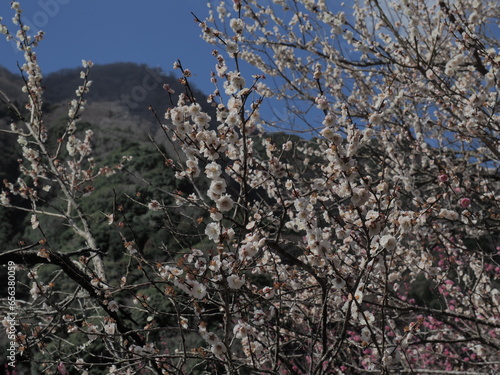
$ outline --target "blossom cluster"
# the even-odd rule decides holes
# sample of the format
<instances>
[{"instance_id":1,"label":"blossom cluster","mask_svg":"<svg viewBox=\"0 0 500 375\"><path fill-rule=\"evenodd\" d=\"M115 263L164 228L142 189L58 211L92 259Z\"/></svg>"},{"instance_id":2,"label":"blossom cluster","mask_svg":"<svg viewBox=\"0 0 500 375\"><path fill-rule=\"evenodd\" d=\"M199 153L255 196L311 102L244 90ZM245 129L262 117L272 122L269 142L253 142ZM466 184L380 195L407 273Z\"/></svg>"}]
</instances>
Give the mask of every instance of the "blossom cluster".
<instances>
[{"instance_id":1,"label":"blossom cluster","mask_svg":"<svg viewBox=\"0 0 500 375\"><path fill-rule=\"evenodd\" d=\"M69 262L43 242L37 254L45 262L57 262L80 287L74 299L88 299L90 306L61 318L48 302L44 307L52 316L31 331L25 345L35 341L42 351L46 345L39 331L60 320L70 335L84 335L88 346L102 342L113 361L109 374L145 371L152 373L189 373L199 369L236 374L240 371L276 374L423 373L433 370L466 373L498 369L500 292L498 287L500 186L498 182L499 64L497 44L481 33L480 20L489 19L487 2L465 0L453 9L444 2L404 1L389 8L376 1L339 10L322 0L231 1L211 6L208 20L197 19L204 39L214 45L212 82L215 90L204 99L195 97L189 83L194 74L178 60L174 64L184 88L160 121L171 151L164 164L177 178L178 187L157 188L165 197L131 198L153 216L163 218L160 227L175 240L162 247L164 257L153 259L138 240L128 240L122 226L117 225L129 266L121 280L108 280L98 255L81 255L79 261ZM89 89L89 62L84 62L83 83L70 105L68 125L54 157L45 147L50 135L42 123L40 74L33 54L27 54L26 74L32 119L21 129L12 124L23 153L22 171L35 181L8 182L0 200L6 206L12 193L33 201L32 228L44 227L43 215L58 213L39 209L38 181L54 176L69 208L62 216L97 254L98 247L79 202L82 184L122 168L94 170L90 129L79 139L76 122L86 103L82 97ZM265 102L286 103L285 110L301 123L301 133L271 131L278 122L270 118ZM33 272L30 292L34 307L49 300L58 286ZM83 374L92 367L79 361L79 352L54 356L54 368L65 374L70 366ZM242 68L243 59L261 73L247 76ZM175 93L166 85L170 99Z\"/></svg>"}]
</instances>

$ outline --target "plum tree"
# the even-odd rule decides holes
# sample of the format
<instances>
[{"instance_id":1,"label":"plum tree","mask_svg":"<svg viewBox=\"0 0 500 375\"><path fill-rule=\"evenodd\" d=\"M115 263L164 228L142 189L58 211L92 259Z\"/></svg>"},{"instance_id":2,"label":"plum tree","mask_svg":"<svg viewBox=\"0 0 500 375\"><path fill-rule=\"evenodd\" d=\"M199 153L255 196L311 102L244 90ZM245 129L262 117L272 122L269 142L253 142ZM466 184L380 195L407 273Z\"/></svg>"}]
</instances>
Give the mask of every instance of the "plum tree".
<instances>
[{"instance_id":1,"label":"plum tree","mask_svg":"<svg viewBox=\"0 0 500 375\"><path fill-rule=\"evenodd\" d=\"M0 254L2 263L12 262L31 278L31 298L18 302L18 356L32 355L45 373L85 373L230 374L489 373L500 369L499 218L499 52L498 7L491 1L355 1L351 7L316 0L236 1L214 5L207 20L196 19L206 40L214 45L214 91L207 97L215 112L204 112L189 86L193 75L179 60L175 64L185 89L162 116L151 109L171 146L169 155L158 146L168 170L180 181L176 187L157 187L157 197L131 197L161 220L165 236L174 241L164 245L161 259L144 251L127 228L127 211L117 209L103 217L123 239L122 255L129 261L121 279L109 279L103 255L80 201L92 191L93 180L126 170L126 161L109 169L91 158L91 131L79 136L78 122L90 84L88 73L92 63L84 61L83 83L69 109L68 124L63 134L53 134L43 121L41 76L34 49L42 34L30 37L23 25L18 2L13 3L20 32L12 36L4 25L3 32L16 40L26 59L24 89L29 99L26 111L11 106L20 119L2 131L15 134L24 156L19 180L5 183L0 202L6 207L29 210L40 241ZM68 252L52 248L43 231L46 216L52 216L71 227L79 239ZM15 207L9 199L17 195L30 202L30 208ZM289 122L273 115L272 108L283 108ZM50 190L53 198L48 202L43 192Z\"/></svg>"}]
</instances>

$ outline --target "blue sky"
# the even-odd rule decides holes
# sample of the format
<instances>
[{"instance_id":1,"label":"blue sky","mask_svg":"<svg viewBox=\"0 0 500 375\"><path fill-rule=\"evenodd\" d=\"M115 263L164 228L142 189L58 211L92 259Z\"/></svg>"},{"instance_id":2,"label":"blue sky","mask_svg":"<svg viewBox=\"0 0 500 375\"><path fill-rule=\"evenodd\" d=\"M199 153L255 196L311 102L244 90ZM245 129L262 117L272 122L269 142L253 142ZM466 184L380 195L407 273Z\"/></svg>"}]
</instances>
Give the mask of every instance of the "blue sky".
<instances>
[{"instance_id":1,"label":"blue sky","mask_svg":"<svg viewBox=\"0 0 500 375\"><path fill-rule=\"evenodd\" d=\"M214 68L215 62L211 54L214 47L204 42L200 37L200 30L190 12L195 13L201 20L209 13L205 0L146 0L138 1L116 0L21 0L21 6L26 23L37 29L43 29L46 33L45 38L40 44L37 50L42 71L46 74L64 68L71 68L81 66L81 59L91 60L95 63L102 64L117 62L129 62L144 63L152 67L161 67L165 72L170 72L174 61L179 58L185 67L191 69L195 76L193 81L196 86L207 92L213 87L210 83L210 71ZM0 36L0 64L12 71L17 71L16 62L23 63L23 56L12 43L7 43L1 34ZM0 16L12 32L17 31L11 21L14 13L10 8L10 1L4 0L0 2Z\"/></svg>"},{"instance_id":2,"label":"blue sky","mask_svg":"<svg viewBox=\"0 0 500 375\"><path fill-rule=\"evenodd\" d=\"M116 62L133 62L147 65L154 68L159 67L166 72L172 72L180 77L180 72L173 70L173 62L180 58L184 68L189 68L194 75L190 80L191 84L206 94L212 93L214 87L210 80L210 74L215 68L216 59L211 54L215 46L208 44L200 37L201 31L191 12L201 19L205 19L208 14L207 0L144 0L140 1L120 0L20 0L24 22L34 29L33 35L40 29L47 33L36 49L42 72L46 75L59 69L81 67L81 59L90 60L97 64L106 64ZM0 64L13 72L18 72L17 63L23 64L23 54L15 49L15 42L7 42L0 33ZM14 14L10 6L11 0L0 0L0 16L11 32L14 33L18 30L11 20ZM283 106L272 103L274 113L269 114L270 119L287 118L291 115ZM257 72L240 60L240 65L245 67L245 74L249 76ZM261 110L268 112L271 105L266 102Z\"/></svg>"}]
</instances>

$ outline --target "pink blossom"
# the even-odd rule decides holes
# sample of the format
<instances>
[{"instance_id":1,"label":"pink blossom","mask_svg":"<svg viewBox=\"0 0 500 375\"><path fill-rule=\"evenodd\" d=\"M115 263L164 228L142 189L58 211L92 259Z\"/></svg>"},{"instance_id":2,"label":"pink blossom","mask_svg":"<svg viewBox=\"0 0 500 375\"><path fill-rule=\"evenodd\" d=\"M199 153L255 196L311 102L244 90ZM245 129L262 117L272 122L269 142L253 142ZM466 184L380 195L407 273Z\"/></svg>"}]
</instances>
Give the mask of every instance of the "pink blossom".
<instances>
[{"instance_id":1,"label":"pink blossom","mask_svg":"<svg viewBox=\"0 0 500 375\"><path fill-rule=\"evenodd\" d=\"M447 182L449 178L448 177L446 174L440 174L438 177L439 181L445 183L443 182Z\"/></svg>"},{"instance_id":2,"label":"pink blossom","mask_svg":"<svg viewBox=\"0 0 500 375\"><path fill-rule=\"evenodd\" d=\"M58 370L61 375L67 375L68 373L68 372L64 363L62 362L61 361L57 367Z\"/></svg>"},{"instance_id":3,"label":"pink blossom","mask_svg":"<svg viewBox=\"0 0 500 375\"><path fill-rule=\"evenodd\" d=\"M469 198L464 198L460 199L459 203L462 208L465 208L469 207L471 202Z\"/></svg>"}]
</instances>

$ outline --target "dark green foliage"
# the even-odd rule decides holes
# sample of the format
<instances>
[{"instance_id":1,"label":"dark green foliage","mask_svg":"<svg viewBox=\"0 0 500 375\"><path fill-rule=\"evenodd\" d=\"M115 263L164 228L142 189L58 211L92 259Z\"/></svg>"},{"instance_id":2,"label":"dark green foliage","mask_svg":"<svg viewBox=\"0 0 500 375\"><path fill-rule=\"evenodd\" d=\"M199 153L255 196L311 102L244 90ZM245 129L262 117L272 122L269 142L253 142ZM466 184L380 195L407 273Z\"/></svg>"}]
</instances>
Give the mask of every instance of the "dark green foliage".
<instances>
[{"instance_id":1,"label":"dark green foliage","mask_svg":"<svg viewBox=\"0 0 500 375\"><path fill-rule=\"evenodd\" d=\"M19 175L19 164L17 159L21 156L17 146L17 140L14 136L0 133L0 151L1 155L0 160L0 185L3 189L3 180L15 180ZM20 211L15 211L0 207L0 243L2 243L3 250L14 246L16 242L16 235L19 231L19 227L22 223L26 214ZM25 206L25 203L15 197L9 196L13 204Z\"/></svg>"},{"instance_id":2,"label":"dark green foliage","mask_svg":"<svg viewBox=\"0 0 500 375\"><path fill-rule=\"evenodd\" d=\"M414 299L416 304L420 306L436 309L440 310L445 308L445 302L440 296L436 289L436 285L430 280L426 279L424 275L420 275L412 284L411 290L409 293L409 298Z\"/></svg>"}]
</instances>

